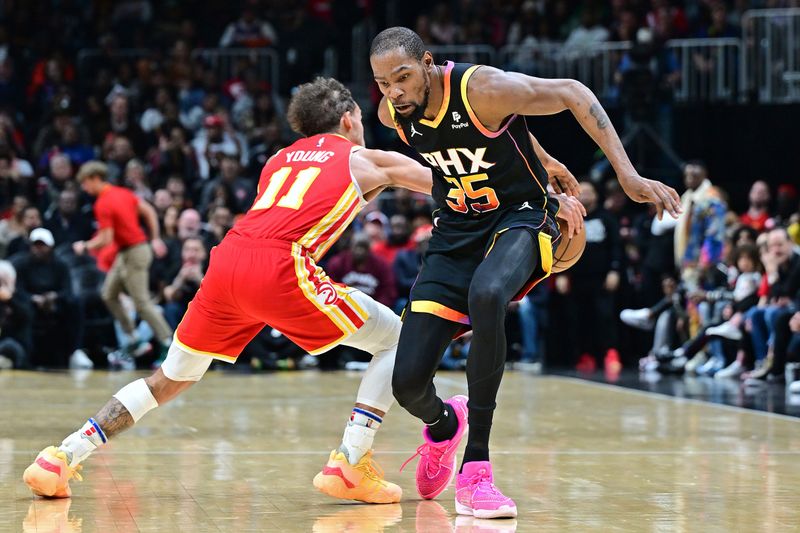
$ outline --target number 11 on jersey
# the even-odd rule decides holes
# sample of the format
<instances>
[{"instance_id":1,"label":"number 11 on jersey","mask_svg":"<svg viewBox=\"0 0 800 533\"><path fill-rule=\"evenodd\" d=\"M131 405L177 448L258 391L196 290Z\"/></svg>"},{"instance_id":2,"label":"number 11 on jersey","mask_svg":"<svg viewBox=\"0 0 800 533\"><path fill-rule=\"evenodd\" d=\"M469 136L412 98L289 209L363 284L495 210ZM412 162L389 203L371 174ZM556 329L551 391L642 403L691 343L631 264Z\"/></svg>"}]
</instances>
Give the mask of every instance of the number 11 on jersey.
<instances>
[{"instance_id":1,"label":"number 11 on jersey","mask_svg":"<svg viewBox=\"0 0 800 533\"><path fill-rule=\"evenodd\" d=\"M321 167L308 167L298 172L294 177L294 181L285 195L278 201L277 206L296 210L301 207L305 194L321 172ZM293 169L290 167L282 167L273 173L269 180L269 185L261 196L253 205L252 210L260 210L272 208L278 194L289 177Z\"/></svg>"}]
</instances>

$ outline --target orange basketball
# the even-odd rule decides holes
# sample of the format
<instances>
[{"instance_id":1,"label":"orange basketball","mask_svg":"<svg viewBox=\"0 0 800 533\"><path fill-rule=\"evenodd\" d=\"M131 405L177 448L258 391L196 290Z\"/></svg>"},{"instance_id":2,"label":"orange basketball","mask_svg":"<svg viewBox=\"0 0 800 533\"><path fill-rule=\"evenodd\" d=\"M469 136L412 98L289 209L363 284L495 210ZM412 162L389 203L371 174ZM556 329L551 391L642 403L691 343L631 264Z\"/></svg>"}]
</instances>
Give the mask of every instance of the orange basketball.
<instances>
[{"instance_id":1,"label":"orange basketball","mask_svg":"<svg viewBox=\"0 0 800 533\"><path fill-rule=\"evenodd\" d=\"M557 248L554 253L552 271L553 274L563 272L575 264L580 258L585 248L586 242L586 237L585 228L579 233L574 235L571 239L567 238L568 230L567 224L563 219L558 219L559 228L562 234L562 237Z\"/></svg>"}]
</instances>

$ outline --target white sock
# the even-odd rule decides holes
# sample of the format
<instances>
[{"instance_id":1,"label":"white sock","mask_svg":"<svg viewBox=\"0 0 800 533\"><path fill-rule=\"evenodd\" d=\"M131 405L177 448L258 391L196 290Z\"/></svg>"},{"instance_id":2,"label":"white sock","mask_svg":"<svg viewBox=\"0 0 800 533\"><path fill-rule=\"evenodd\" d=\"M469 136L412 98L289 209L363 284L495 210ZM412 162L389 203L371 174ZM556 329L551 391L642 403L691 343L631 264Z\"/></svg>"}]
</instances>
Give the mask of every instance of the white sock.
<instances>
[{"instance_id":1,"label":"white sock","mask_svg":"<svg viewBox=\"0 0 800 533\"><path fill-rule=\"evenodd\" d=\"M69 461L69 467L75 467L90 456L96 449L107 441L106 437L98 424L91 417L81 429L66 437L58 448L66 453Z\"/></svg>"},{"instance_id":2,"label":"white sock","mask_svg":"<svg viewBox=\"0 0 800 533\"><path fill-rule=\"evenodd\" d=\"M357 464L366 453L371 449L377 429L381 426L382 420L377 414L358 408L354 408L344 432L341 445L339 449L347 458L349 463L353 465Z\"/></svg>"}]
</instances>

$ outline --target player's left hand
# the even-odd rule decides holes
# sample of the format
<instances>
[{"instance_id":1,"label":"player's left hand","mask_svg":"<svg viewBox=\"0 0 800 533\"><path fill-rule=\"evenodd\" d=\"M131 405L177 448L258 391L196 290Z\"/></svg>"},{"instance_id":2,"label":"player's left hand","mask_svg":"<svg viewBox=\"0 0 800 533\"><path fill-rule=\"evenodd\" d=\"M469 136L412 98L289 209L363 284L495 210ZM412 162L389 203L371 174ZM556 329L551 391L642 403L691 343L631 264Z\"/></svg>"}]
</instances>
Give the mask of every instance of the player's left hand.
<instances>
[{"instance_id":1,"label":"player's left hand","mask_svg":"<svg viewBox=\"0 0 800 533\"><path fill-rule=\"evenodd\" d=\"M665 210L674 218L678 218L682 210L679 196L674 189L658 181L645 178L638 175L624 177L619 175L619 182L627 196L637 203L651 203L655 205L657 212L658 219L661 220Z\"/></svg>"},{"instance_id":2,"label":"player's left hand","mask_svg":"<svg viewBox=\"0 0 800 533\"><path fill-rule=\"evenodd\" d=\"M556 217L567 222L569 228L567 238L571 239L574 235L583 231L583 219L586 215L586 211L583 205L574 197L564 194L555 195L559 202L560 207Z\"/></svg>"},{"instance_id":3,"label":"player's left hand","mask_svg":"<svg viewBox=\"0 0 800 533\"><path fill-rule=\"evenodd\" d=\"M551 186L556 193L561 193L576 197L579 195L580 189L578 182L574 176L565 165L551 156L547 161L542 161L543 166L547 172L548 176L548 180Z\"/></svg>"}]
</instances>

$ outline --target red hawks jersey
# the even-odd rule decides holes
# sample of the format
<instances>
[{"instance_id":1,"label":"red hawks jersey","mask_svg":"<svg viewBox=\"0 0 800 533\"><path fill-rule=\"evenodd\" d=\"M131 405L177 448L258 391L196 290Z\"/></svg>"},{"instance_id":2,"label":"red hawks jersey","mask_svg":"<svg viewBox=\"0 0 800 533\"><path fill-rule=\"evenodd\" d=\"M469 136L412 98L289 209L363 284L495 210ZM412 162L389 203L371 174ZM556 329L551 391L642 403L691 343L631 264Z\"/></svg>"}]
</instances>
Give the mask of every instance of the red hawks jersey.
<instances>
[{"instance_id":1,"label":"red hawks jersey","mask_svg":"<svg viewBox=\"0 0 800 533\"><path fill-rule=\"evenodd\" d=\"M338 134L322 134L299 140L276 154L263 168L259 181L257 197L252 207L232 228L231 233L245 238L278 240L298 244L307 250L314 261L318 261L352 221L365 203L361 193L351 173L350 156L356 145Z\"/></svg>"}]
</instances>

